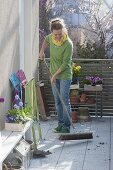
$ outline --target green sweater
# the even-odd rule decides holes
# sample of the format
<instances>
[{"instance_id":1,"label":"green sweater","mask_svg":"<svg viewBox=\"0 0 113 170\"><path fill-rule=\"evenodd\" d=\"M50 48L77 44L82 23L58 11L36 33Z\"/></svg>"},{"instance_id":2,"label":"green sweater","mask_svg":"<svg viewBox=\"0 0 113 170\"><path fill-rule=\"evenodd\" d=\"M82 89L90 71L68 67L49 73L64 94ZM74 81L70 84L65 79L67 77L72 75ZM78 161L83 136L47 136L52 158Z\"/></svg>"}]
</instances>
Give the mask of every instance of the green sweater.
<instances>
[{"instance_id":1,"label":"green sweater","mask_svg":"<svg viewBox=\"0 0 113 170\"><path fill-rule=\"evenodd\" d=\"M46 42L49 44L50 48L50 71L52 75L60 68L61 69L61 73L57 76L57 79L68 80L68 79L72 79L72 62L73 46L72 41L68 38L64 43L63 45L59 47L53 44L52 41L51 34L49 34L49 35L45 37Z\"/></svg>"}]
</instances>

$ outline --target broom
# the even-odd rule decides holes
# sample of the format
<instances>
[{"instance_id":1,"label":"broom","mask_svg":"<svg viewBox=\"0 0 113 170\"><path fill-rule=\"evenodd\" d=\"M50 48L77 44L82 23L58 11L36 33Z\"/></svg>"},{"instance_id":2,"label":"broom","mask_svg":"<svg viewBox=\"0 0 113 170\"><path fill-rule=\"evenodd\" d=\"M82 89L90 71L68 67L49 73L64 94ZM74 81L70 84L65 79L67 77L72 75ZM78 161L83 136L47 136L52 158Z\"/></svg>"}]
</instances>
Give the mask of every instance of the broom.
<instances>
[{"instance_id":1,"label":"broom","mask_svg":"<svg viewBox=\"0 0 113 170\"><path fill-rule=\"evenodd\" d=\"M92 132L88 133L89 132L85 133L75 133L71 134L65 133L64 134L62 133L59 138L61 140L75 140L88 139L92 139L93 137L93 136ZM61 102L66 114L67 114L67 116L70 122L73 129L74 131L75 129L75 128L73 124L70 116L68 112L64 102L54 82L53 85ZM41 60L45 62L44 63L50 78L52 77L51 73L50 72L47 64L45 60Z\"/></svg>"}]
</instances>

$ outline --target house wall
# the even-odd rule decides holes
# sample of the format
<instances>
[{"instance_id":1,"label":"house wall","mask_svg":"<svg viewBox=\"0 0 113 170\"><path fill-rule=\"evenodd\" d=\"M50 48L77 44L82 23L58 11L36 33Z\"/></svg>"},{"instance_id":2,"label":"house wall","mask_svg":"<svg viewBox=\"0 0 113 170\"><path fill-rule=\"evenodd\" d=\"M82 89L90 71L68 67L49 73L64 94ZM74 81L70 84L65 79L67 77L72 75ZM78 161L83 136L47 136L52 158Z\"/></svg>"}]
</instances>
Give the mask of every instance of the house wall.
<instances>
[{"instance_id":1,"label":"house wall","mask_svg":"<svg viewBox=\"0 0 113 170\"><path fill-rule=\"evenodd\" d=\"M25 61L24 70L27 77L28 82L29 81L34 77L35 77L37 81L38 74L37 71L38 51L39 37L38 33L39 21L39 9L38 11L39 5L39 1L37 0L29 0L29 2L28 4L28 0L25 0L24 8L25 14L24 18L25 26L24 25L25 39L24 45L25 47L24 51L25 57Z\"/></svg>"},{"instance_id":2,"label":"house wall","mask_svg":"<svg viewBox=\"0 0 113 170\"><path fill-rule=\"evenodd\" d=\"M19 68L19 9L19 0L13 1L15 0L0 0L0 97L4 97L5 99L5 103L0 103L0 129L3 128L4 124L4 115L11 105L11 93L12 91L9 80L9 76Z\"/></svg>"},{"instance_id":3,"label":"house wall","mask_svg":"<svg viewBox=\"0 0 113 170\"><path fill-rule=\"evenodd\" d=\"M4 97L5 98L5 102L4 103L0 103L0 130L5 127L4 126L4 122L5 122L4 116L7 111L7 110L11 108L12 87L9 81L10 74L16 72L22 66L28 80L29 81L34 76L37 80L38 74L37 70L38 48L39 41L38 36L38 30L39 18L38 11L39 6L38 5L39 1L37 0L24 0L24 5L23 3L24 9L24 21L23 30L22 28L24 34L21 33L19 29L20 15L19 14L20 10L19 5L21 0L0 0L0 97ZM22 35L24 39L24 49L22 49L23 56L20 56L20 52L21 48L19 43L21 43L20 38Z\"/></svg>"},{"instance_id":4,"label":"house wall","mask_svg":"<svg viewBox=\"0 0 113 170\"><path fill-rule=\"evenodd\" d=\"M32 0L32 51L33 67L33 77L34 75L36 82L38 79L38 62L39 46L39 30L38 32L39 24L39 9L38 11L39 7L39 3L38 0Z\"/></svg>"}]
</instances>

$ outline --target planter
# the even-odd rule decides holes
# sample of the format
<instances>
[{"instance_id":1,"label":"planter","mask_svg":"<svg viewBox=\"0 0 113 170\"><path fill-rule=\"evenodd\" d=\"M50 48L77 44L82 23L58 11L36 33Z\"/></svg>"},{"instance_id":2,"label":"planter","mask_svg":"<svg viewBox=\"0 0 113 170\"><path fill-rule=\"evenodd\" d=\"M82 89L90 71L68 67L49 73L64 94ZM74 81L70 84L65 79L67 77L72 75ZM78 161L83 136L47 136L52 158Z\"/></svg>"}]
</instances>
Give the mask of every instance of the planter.
<instances>
[{"instance_id":1,"label":"planter","mask_svg":"<svg viewBox=\"0 0 113 170\"><path fill-rule=\"evenodd\" d=\"M5 123L5 130L10 131L23 131L25 126L25 124L17 123Z\"/></svg>"},{"instance_id":2,"label":"planter","mask_svg":"<svg viewBox=\"0 0 113 170\"><path fill-rule=\"evenodd\" d=\"M93 86L91 85L84 84L84 91L102 91L102 84Z\"/></svg>"},{"instance_id":3,"label":"planter","mask_svg":"<svg viewBox=\"0 0 113 170\"><path fill-rule=\"evenodd\" d=\"M77 115L77 119L80 121L88 121L90 117L89 112L89 111L88 107L79 107L78 110Z\"/></svg>"},{"instance_id":4,"label":"planter","mask_svg":"<svg viewBox=\"0 0 113 170\"><path fill-rule=\"evenodd\" d=\"M77 84L71 84L70 89L79 89L79 83Z\"/></svg>"}]
</instances>

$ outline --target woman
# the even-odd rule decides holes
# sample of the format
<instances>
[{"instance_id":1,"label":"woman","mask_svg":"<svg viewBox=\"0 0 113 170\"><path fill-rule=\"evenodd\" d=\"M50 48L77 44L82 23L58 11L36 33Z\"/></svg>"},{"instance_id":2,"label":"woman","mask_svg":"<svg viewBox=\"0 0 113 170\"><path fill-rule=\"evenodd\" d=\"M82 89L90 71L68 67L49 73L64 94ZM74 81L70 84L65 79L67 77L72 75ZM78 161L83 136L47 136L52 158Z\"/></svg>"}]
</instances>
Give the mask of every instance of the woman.
<instances>
[{"instance_id":1,"label":"woman","mask_svg":"<svg viewBox=\"0 0 113 170\"><path fill-rule=\"evenodd\" d=\"M70 86L72 78L72 60L73 46L72 42L68 36L66 27L65 26L63 19L57 18L59 19L55 19L51 20L50 25L51 34L47 35L45 38L40 51L39 57L42 61L44 58L44 53L45 49L49 46L50 50L50 71L52 75L51 80L52 89L55 101L55 105L58 116L58 127L55 128L54 131L60 133L70 133L70 122L68 117L66 113L58 96L54 86L53 84L54 82L65 104L69 114L70 114L70 103L69 98Z\"/></svg>"}]
</instances>

